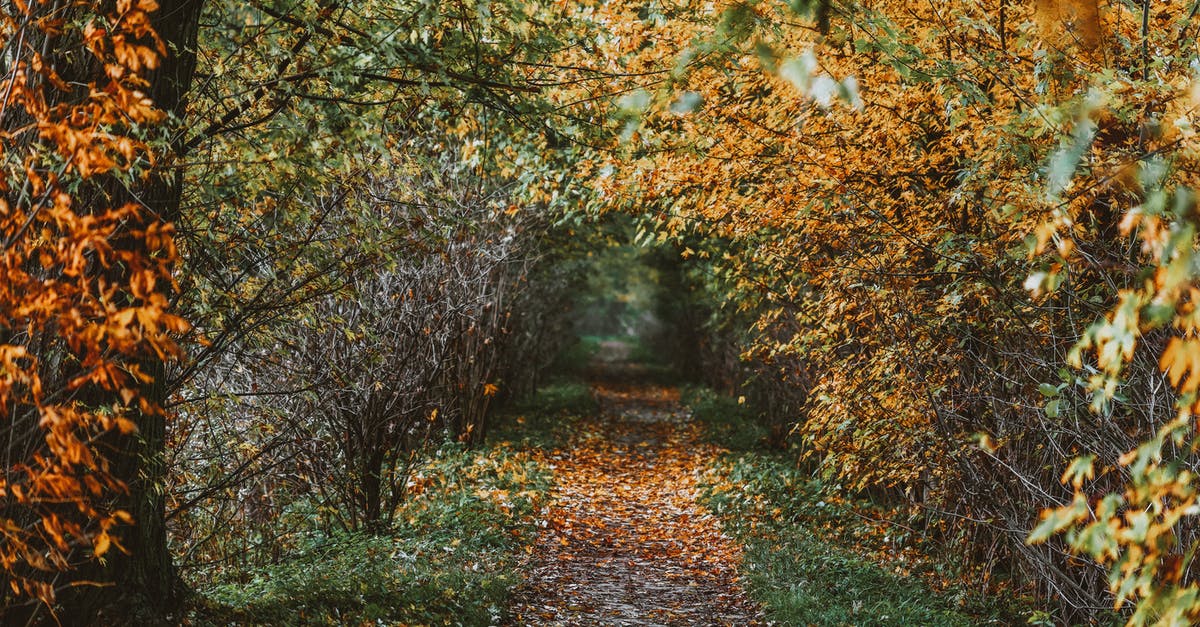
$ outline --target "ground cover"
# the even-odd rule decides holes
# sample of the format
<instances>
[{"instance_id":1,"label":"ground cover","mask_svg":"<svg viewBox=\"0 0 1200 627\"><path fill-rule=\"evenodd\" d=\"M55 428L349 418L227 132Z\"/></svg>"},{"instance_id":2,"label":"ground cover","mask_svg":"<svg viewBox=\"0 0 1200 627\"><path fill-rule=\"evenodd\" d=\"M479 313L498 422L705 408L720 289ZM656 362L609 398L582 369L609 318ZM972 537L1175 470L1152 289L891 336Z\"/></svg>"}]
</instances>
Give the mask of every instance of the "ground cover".
<instances>
[{"instance_id":1,"label":"ground cover","mask_svg":"<svg viewBox=\"0 0 1200 627\"><path fill-rule=\"evenodd\" d=\"M646 373L635 367L601 370L592 386L601 411L577 424L567 446L544 453L556 479L551 500L540 520L541 534L530 556L530 574L513 613L513 625L764 625L759 608L742 591L738 569L741 551L738 544L722 532L719 521L698 504L702 471L721 451L701 441L701 435L679 403L679 390L646 382Z\"/></svg>"},{"instance_id":2,"label":"ground cover","mask_svg":"<svg viewBox=\"0 0 1200 627\"><path fill-rule=\"evenodd\" d=\"M924 542L917 520L905 522L902 512L862 497L852 497L821 482L820 473L800 466L796 452L767 449L768 431L755 421L748 406L703 388L685 389L684 401L709 442L725 449L725 454L713 460L704 478L702 502L724 523L724 529L744 545L743 570L751 596L762 604L769 620L780 625L963 625L1060 624L1049 614L1036 610L1029 600L1000 582L983 580L932 553L933 542Z\"/></svg>"}]
</instances>

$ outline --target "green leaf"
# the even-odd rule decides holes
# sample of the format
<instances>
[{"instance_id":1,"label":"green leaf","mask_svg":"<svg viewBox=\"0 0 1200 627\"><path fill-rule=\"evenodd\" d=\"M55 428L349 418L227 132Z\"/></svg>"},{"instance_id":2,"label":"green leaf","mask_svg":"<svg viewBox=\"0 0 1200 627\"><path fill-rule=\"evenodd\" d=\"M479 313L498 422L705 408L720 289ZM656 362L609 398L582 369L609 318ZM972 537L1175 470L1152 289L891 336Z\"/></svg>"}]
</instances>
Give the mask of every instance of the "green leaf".
<instances>
[{"instance_id":1,"label":"green leaf","mask_svg":"<svg viewBox=\"0 0 1200 627\"><path fill-rule=\"evenodd\" d=\"M651 96L649 92L643 89L639 89L624 95L618 102L618 106L622 113L640 115L644 113L649 108L651 101Z\"/></svg>"},{"instance_id":2,"label":"green leaf","mask_svg":"<svg viewBox=\"0 0 1200 627\"><path fill-rule=\"evenodd\" d=\"M790 59L781 64L779 71L780 76L792 83L802 93L807 94L810 88L813 74L817 69L817 61L812 52L808 51L798 57Z\"/></svg>"},{"instance_id":3,"label":"green leaf","mask_svg":"<svg viewBox=\"0 0 1200 627\"><path fill-rule=\"evenodd\" d=\"M1069 187L1083 156L1091 146L1096 132L1096 126L1089 116L1091 111L1099 105L1099 95L1094 91L1088 97L1081 110L1071 136L1051 158L1047 170L1048 194L1051 199L1056 199Z\"/></svg>"},{"instance_id":4,"label":"green leaf","mask_svg":"<svg viewBox=\"0 0 1200 627\"><path fill-rule=\"evenodd\" d=\"M682 93L670 106L670 111L676 114L683 115L692 112L702 105L704 101L702 96L698 92L690 91Z\"/></svg>"}]
</instances>

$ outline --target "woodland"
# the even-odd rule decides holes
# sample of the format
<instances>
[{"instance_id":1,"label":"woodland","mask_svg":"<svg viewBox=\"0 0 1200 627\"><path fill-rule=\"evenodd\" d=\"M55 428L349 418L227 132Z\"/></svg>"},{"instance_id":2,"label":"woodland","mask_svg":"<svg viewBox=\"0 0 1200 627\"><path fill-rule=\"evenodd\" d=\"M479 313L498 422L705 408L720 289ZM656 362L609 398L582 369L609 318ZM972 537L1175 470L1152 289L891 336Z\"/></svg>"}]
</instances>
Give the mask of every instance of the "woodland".
<instances>
[{"instance_id":1,"label":"woodland","mask_svg":"<svg viewBox=\"0 0 1200 627\"><path fill-rule=\"evenodd\" d=\"M1200 624L1200 241L1200 135L1200 0L356 0L4 0L0 5L0 620L4 625L1069 624Z\"/></svg>"}]
</instances>

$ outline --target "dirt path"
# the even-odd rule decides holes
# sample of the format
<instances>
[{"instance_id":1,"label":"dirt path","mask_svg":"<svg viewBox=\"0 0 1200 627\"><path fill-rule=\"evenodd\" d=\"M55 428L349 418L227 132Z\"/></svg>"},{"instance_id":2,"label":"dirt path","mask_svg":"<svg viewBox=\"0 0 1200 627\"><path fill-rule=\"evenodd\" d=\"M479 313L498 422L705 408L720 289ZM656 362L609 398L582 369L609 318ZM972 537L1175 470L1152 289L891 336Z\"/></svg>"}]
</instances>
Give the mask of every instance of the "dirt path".
<instances>
[{"instance_id":1,"label":"dirt path","mask_svg":"<svg viewBox=\"0 0 1200 627\"><path fill-rule=\"evenodd\" d=\"M668 625L673 626L726 625L766 625L736 582L740 554L736 544L721 533L719 523L696 503L699 470L720 451L700 440L698 430L681 411L675 389L610 380L593 387L601 405L601 416L581 423L572 447L548 454L554 468L557 487L533 556L534 566L530 581L513 612L515 625Z\"/></svg>"}]
</instances>

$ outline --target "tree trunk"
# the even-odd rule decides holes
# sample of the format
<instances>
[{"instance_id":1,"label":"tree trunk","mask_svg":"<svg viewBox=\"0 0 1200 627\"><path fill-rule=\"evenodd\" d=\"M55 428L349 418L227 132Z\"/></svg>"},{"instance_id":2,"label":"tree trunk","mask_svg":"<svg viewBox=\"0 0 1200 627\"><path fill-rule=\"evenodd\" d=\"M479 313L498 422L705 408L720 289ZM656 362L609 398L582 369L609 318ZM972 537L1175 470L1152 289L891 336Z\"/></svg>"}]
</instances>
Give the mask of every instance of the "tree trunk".
<instances>
[{"instance_id":1,"label":"tree trunk","mask_svg":"<svg viewBox=\"0 0 1200 627\"><path fill-rule=\"evenodd\" d=\"M80 586L63 595L62 624L166 624L183 600L184 587L175 570L168 548L165 517L165 488L167 469L165 464L166 420L165 415L140 413L136 416L137 436L117 436L111 462L114 475L128 485L128 494L120 499L119 507L131 513L136 524L124 530L119 539L126 552L110 551L93 573L81 573L101 583L102 587ZM149 96L160 110L181 116L196 64L196 45L203 0L163 0L153 18L154 28L168 50L157 69L147 75ZM180 142L173 147L177 154L159 155L158 169L137 188L120 192L126 201L133 200L145 206L147 222L175 222L179 217L183 180L173 167L183 156ZM142 396L159 407L166 403L165 364L158 360L142 362L139 366L155 380L141 389ZM114 246L131 245L117 241Z\"/></svg>"},{"instance_id":2,"label":"tree trunk","mask_svg":"<svg viewBox=\"0 0 1200 627\"><path fill-rule=\"evenodd\" d=\"M128 555L109 563L112 580L132 597L134 614L161 621L182 602L183 585L176 572L168 549L165 519L165 488L167 469L165 464L166 416L142 414L139 420L139 439L125 453L124 473L120 476L130 486L129 509L137 523L128 535ZM158 108L182 117L184 101L196 67L196 46L203 0L164 1L154 16L154 28L166 45L167 55L158 69L150 78L150 96ZM171 223L178 221L182 195L182 175L160 169L149 180L139 196L146 206L164 222ZM141 393L158 405L166 405L165 366L159 361L142 365L155 379ZM170 167L184 154L164 155L162 165Z\"/></svg>"}]
</instances>

